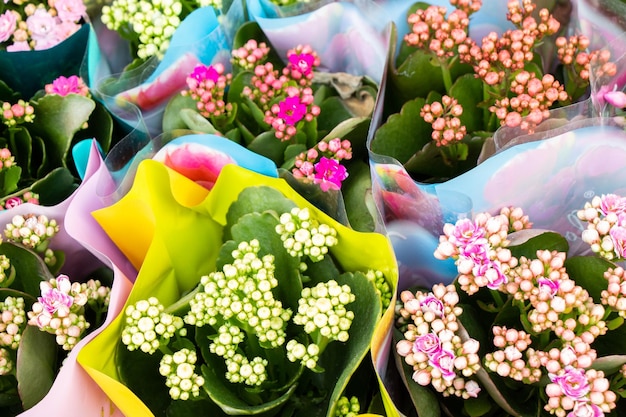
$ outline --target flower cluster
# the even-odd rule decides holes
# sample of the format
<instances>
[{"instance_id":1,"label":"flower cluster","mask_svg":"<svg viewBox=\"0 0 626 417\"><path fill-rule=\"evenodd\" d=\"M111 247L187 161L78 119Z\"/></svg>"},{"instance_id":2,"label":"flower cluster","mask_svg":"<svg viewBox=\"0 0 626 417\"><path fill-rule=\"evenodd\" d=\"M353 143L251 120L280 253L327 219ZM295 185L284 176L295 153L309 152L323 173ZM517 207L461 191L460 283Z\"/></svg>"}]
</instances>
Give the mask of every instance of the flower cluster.
<instances>
[{"instance_id":1,"label":"flower cluster","mask_svg":"<svg viewBox=\"0 0 626 417\"><path fill-rule=\"evenodd\" d=\"M322 260L327 253L329 248L337 244L336 230L327 224L321 224L316 220L311 217L310 212L307 208L301 209L296 207L288 213L284 213L279 217L280 224L276 226L276 232L279 234L285 248L292 257L300 257L307 256L314 262Z\"/></svg>"},{"instance_id":2,"label":"flower cluster","mask_svg":"<svg viewBox=\"0 0 626 417\"><path fill-rule=\"evenodd\" d=\"M85 315L85 310L88 305L100 314L108 308L110 292L110 288L104 286L97 280L90 280L85 283L73 282L65 274L40 283L41 295L33 305L28 313L28 324L38 327L42 330L55 335L57 344L67 351L71 350L81 339L90 325Z\"/></svg>"},{"instance_id":3,"label":"flower cluster","mask_svg":"<svg viewBox=\"0 0 626 417\"><path fill-rule=\"evenodd\" d=\"M5 225L4 234L7 240L21 244L26 247L35 249L39 251L45 251L50 241L59 231L59 226L55 219L49 219L44 215L28 214L26 215L15 215L9 224Z\"/></svg>"},{"instance_id":4,"label":"flower cluster","mask_svg":"<svg viewBox=\"0 0 626 417\"><path fill-rule=\"evenodd\" d=\"M466 127L461 122L459 118L463 113L463 109L454 98L444 95L441 102L436 101L432 103L424 105L420 111L420 115L426 122L431 124L433 129L432 138L438 147L451 145L455 142L460 142L465 136L467 131Z\"/></svg>"},{"instance_id":5,"label":"flower cluster","mask_svg":"<svg viewBox=\"0 0 626 417\"><path fill-rule=\"evenodd\" d=\"M582 240L586 243L590 245L592 251L609 260L626 258L626 198L613 194L605 194L607 195L597 196L590 201L586 203L584 208L578 211L577 215L579 219L587 223L587 228L582 234Z\"/></svg>"},{"instance_id":6,"label":"flower cluster","mask_svg":"<svg viewBox=\"0 0 626 417\"><path fill-rule=\"evenodd\" d=\"M316 68L320 65L320 56L308 45L300 45L286 52L286 63L281 70L269 61L270 47L264 42L251 39L231 51L232 73L227 73L224 66L218 63L208 66L201 64L187 77L187 89L182 91L181 95L193 99L194 109L210 123L206 133L215 133L226 136L236 141L254 144L255 139L267 141L266 134L270 133L277 139L276 148L284 147L281 142L302 150L295 155L285 156L285 166L290 165L294 176L307 182L318 184L323 191L338 190L348 175L347 168L340 162L352 159L352 147L350 141L339 137L320 138L316 132L318 118L322 110L315 100L314 77ZM237 86L239 93L232 93L232 84ZM276 160L281 166L283 162Z\"/></svg>"},{"instance_id":7,"label":"flower cluster","mask_svg":"<svg viewBox=\"0 0 626 417\"><path fill-rule=\"evenodd\" d=\"M436 391L465 398L482 395L485 379L477 372L480 368L513 382L539 405L535 415L577 416L582 415L605 416L616 408L623 376L617 369L599 368L594 364L608 354L604 347L594 342L621 325L626 313L623 268L610 262L624 259L611 239L610 229L621 227L617 219L626 205L623 197L612 194L593 198L579 212L579 218L590 223L583 233L584 239L596 253L608 260L581 269L582 263L590 258L568 259L566 252L555 248L568 249L564 237L548 233L534 234L532 239L519 241L511 246L509 236L531 227L531 222L520 208L505 208L496 216L481 212L472 219L460 219L454 225L446 224L435 254L438 259L455 258L458 274L455 285L435 284L431 292L407 290L401 293L396 322L404 337L396 343L396 351L413 370L412 380L423 386L431 385ZM480 361L459 360L460 345L450 345L450 341L459 340L475 343L469 351L474 354L479 350L472 328L489 322L492 337L479 349L488 351ZM512 406L516 401L499 402L491 392L491 399L504 408ZM472 308L470 318L457 303L462 296L464 305ZM539 242L553 250L537 250ZM461 377L469 380L455 383ZM599 295L595 301L592 291ZM435 355L444 349L446 354ZM583 283L594 289L587 290Z\"/></svg>"},{"instance_id":8,"label":"flower cluster","mask_svg":"<svg viewBox=\"0 0 626 417\"><path fill-rule=\"evenodd\" d=\"M91 95L88 87L83 80L83 79L75 75L72 75L68 77L60 76L51 83L44 86L45 94L54 94L62 96L66 96L70 94L75 94L87 97Z\"/></svg>"},{"instance_id":9,"label":"flower cluster","mask_svg":"<svg viewBox=\"0 0 626 417\"><path fill-rule=\"evenodd\" d=\"M35 117L34 112L34 108L26 101L19 99L16 103L12 104L9 102L2 102L2 119L4 124L9 127L14 127L20 124L27 123L32 123Z\"/></svg>"},{"instance_id":10,"label":"flower cluster","mask_svg":"<svg viewBox=\"0 0 626 417\"><path fill-rule=\"evenodd\" d=\"M80 27L87 17L86 6L82 0L57 0L44 3L35 3L18 0L6 0L4 10L0 17L0 46L7 51L12 52L17 51L40 50L48 49L58 44L73 35Z\"/></svg>"}]
</instances>

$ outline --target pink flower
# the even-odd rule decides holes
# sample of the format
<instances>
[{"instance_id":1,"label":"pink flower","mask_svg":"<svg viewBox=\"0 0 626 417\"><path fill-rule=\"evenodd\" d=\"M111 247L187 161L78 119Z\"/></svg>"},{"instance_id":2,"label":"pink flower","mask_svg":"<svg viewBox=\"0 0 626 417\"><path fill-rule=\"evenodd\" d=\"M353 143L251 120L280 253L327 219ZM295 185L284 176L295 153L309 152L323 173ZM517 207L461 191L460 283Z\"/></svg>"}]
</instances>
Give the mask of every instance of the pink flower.
<instances>
[{"instance_id":1,"label":"pink flower","mask_svg":"<svg viewBox=\"0 0 626 417\"><path fill-rule=\"evenodd\" d=\"M54 33L52 37L56 39L60 42L68 38L80 29L80 25L74 22L68 21L63 21L56 25L54 29Z\"/></svg>"},{"instance_id":2,"label":"pink flower","mask_svg":"<svg viewBox=\"0 0 626 417\"><path fill-rule=\"evenodd\" d=\"M12 44L7 46L6 50L9 52L27 51L31 50L30 45L25 41L21 41L19 42L15 42Z\"/></svg>"},{"instance_id":3,"label":"pink flower","mask_svg":"<svg viewBox=\"0 0 626 417\"><path fill-rule=\"evenodd\" d=\"M617 108L626 108L626 94L621 91L610 91L605 93L604 93L603 97L606 102L611 105Z\"/></svg>"},{"instance_id":4,"label":"pink flower","mask_svg":"<svg viewBox=\"0 0 626 417\"><path fill-rule=\"evenodd\" d=\"M319 162L314 165L315 171L315 175L314 182L320 185L320 188L325 192L332 188L339 191L341 184L348 176L346 168L337 161L333 159L322 157Z\"/></svg>"},{"instance_id":5,"label":"pink flower","mask_svg":"<svg viewBox=\"0 0 626 417\"><path fill-rule=\"evenodd\" d=\"M311 54L302 53L300 54L291 54L288 58L291 65L305 76L309 75L312 71L315 61L315 57Z\"/></svg>"},{"instance_id":6,"label":"pink flower","mask_svg":"<svg viewBox=\"0 0 626 417\"><path fill-rule=\"evenodd\" d=\"M575 405L573 410L569 413L568 413L566 417L602 417L606 414L596 405L591 403L582 401L578 401Z\"/></svg>"},{"instance_id":7,"label":"pink flower","mask_svg":"<svg viewBox=\"0 0 626 417\"><path fill-rule=\"evenodd\" d=\"M16 29L16 16L14 12L10 10L8 10L0 16L0 42L4 42L8 40Z\"/></svg>"},{"instance_id":8,"label":"pink flower","mask_svg":"<svg viewBox=\"0 0 626 417\"><path fill-rule=\"evenodd\" d=\"M551 381L559 386L564 395L574 400L578 400L586 396L589 392L591 388L589 384L584 370L575 368L571 366L566 366L562 374L561 375L549 374L549 377Z\"/></svg>"},{"instance_id":9,"label":"pink flower","mask_svg":"<svg viewBox=\"0 0 626 417\"><path fill-rule=\"evenodd\" d=\"M428 334L421 335L417 337L413 345L413 352L421 352L425 353L429 355L433 354L441 349L441 344L439 339L437 335L433 333L426 333Z\"/></svg>"},{"instance_id":10,"label":"pink flower","mask_svg":"<svg viewBox=\"0 0 626 417\"><path fill-rule=\"evenodd\" d=\"M49 315L54 315L56 312L59 317L66 317L69 313L70 309L73 304L73 297L69 295L71 288L71 283L68 277L64 275L59 275L56 280L56 288L51 288L47 282L42 282L41 286L41 297L38 297L38 301Z\"/></svg>"},{"instance_id":11,"label":"pink flower","mask_svg":"<svg viewBox=\"0 0 626 417\"><path fill-rule=\"evenodd\" d=\"M540 293L549 294L551 298L556 294L559 288L559 284L558 281L554 281L550 279L543 277L539 277L537 280L538 286Z\"/></svg>"},{"instance_id":12,"label":"pink flower","mask_svg":"<svg viewBox=\"0 0 626 417\"><path fill-rule=\"evenodd\" d=\"M610 213L614 213L618 214L626 212L626 198L623 197L616 194L605 194L600 197L601 199L600 204L600 208L601 213L605 216Z\"/></svg>"},{"instance_id":13,"label":"pink flower","mask_svg":"<svg viewBox=\"0 0 626 417\"><path fill-rule=\"evenodd\" d=\"M7 199L4 205L5 209L10 209L22 204L23 202L21 198L17 197L12 197Z\"/></svg>"},{"instance_id":14,"label":"pink flower","mask_svg":"<svg viewBox=\"0 0 626 417\"><path fill-rule=\"evenodd\" d=\"M197 143L186 143L179 145L168 145L160 152L155 155L154 159L159 161L168 167L194 181L200 185L208 189L212 189L223 167L228 164L236 162L230 156L222 152L207 147Z\"/></svg>"},{"instance_id":15,"label":"pink flower","mask_svg":"<svg viewBox=\"0 0 626 417\"><path fill-rule=\"evenodd\" d=\"M46 10L42 8L38 8L35 12L26 19L26 23L29 31L30 31L32 39L39 41L43 41L54 33L55 26L57 25L57 20Z\"/></svg>"},{"instance_id":16,"label":"pink flower","mask_svg":"<svg viewBox=\"0 0 626 417\"><path fill-rule=\"evenodd\" d=\"M437 317L442 317L444 312L444 306L441 300L440 300L432 294L430 294L420 301L420 305L422 312L433 311Z\"/></svg>"},{"instance_id":17,"label":"pink flower","mask_svg":"<svg viewBox=\"0 0 626 417\"><path fill-rule=\"evenodd\" d=\"M292 126L298 122L303 119L307 112L307 106L301 102L300 98L296 96L291 97L287 97L279 103L279 108L278 117L284 119L285 123Z\"/></svg>"},{"instance_id":18,"label":"pink flower","mask_svg":"<svg viewBox=\"0 0 626 417\"><path fill-rule=\"evenodd\" d=\"M613 243L615 253L621 258L626 258L626 227L619 226L615 226L610 229L609 234Z\"/></svg>"},{"instance_id":19,"label":"pink flower","mask_svg":"<svg viewBox=\"0 0 626 417\"><path fill-rule=\"evenodd\" d=\"M218 71L212 66L207 66L202 64L197 66L196 66L190 76L192 78L199 82L207 80L214 81L212 82L217 83L219 76Z\"/></svg>"},{"instance_id":20,"label":"pink flower","mask_svg":"<svg viewBox=\"0 0 626 417\"><path fill-rule=\"evenodd\" d=\"M489 260L481 264L476 265L473 270L473 275L477 277L485 277L487 280L487 288L495 290L508 282L506 275L502 272L500 264L496 261Z\"/></svg>"},{"instance_id":21,"label":"pink flower","mask_svg":"<svg viewBox=\"0 0 626 417\"><path fill-rule=\"evenodd\" d=\"M62 22L72 22L76 23L86 16L86 7L83 0L55 0L54 4L57 11L58 16Z\"/></svg>"},{"instance_id":22,"label":"pink flower","mask_svg":"<svg viewBox=\"0 0 626 417\"><path fill-rule=\"evenodd\" d=\"M85 95L88 93L88 89L80 77L73 75L69 77L60 76L53 81L52 83L45 86L45 90L47 94L56 94L62 96L66 96L70 94L74 94Z\"/></svg>"},{"instance_id":23,"label":"pink flower","mask_svg":"<svg viewBox=\"0 0 626 417\"><path fill-rule=\"evenodd\" d=\"M452 352L442 349L432 354L429 358L429 364L434 368L440 371L444 379L449 380L453 379L456 375L454 371L454 364L455 356Z\"/></svg>"}]
</instances>

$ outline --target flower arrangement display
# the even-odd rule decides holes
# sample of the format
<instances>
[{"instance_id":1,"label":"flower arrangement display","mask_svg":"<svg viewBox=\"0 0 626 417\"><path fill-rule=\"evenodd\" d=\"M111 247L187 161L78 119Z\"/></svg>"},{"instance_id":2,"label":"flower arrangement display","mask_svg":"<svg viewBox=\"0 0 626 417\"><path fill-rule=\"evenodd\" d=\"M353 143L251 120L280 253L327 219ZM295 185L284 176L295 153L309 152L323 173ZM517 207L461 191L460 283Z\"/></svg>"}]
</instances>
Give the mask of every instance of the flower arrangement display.
<instances>
[{"instance_id":1,"label":"flower arrangement display","mask_svg":"<svg viewBox=\"0 0 626 417\"><path fill-rule=\"evenodd\" d=\"M131 190L118 203L93 213L105 230L140 270L122 314L79 353L79 362L126 415L190 415L201 412L223 415L274 413L297 415L305 410L316 415L334 415L336 409L364 413L378 386L367 359L372 334L384 311L390 313L396 275L395 262L387 239L381 234L356 232L338 223L297 194L283 179L264 176L232 164L224 165L211 191L155 160L141 161ZM128 230L141 224L136 242L129 242ZM130 222L118 222L120 209ZM193 242L194 250L181 243Z\"/></svg>"},{"instance_id":2,"label":"flower arrangement display","mask_svg":"<svg viewBox=\"0 0 626 417\"><path fill-rule=\"evenodd\" d=\"M616 70L607 51L588 51L589 40L584 34L565 36L560 23L547 8L539 9L532 0L508 1L507 18L514 27L501 33L490 32L479 43L468 36L472 14L481 9L482 1L467 1L451 2L455 7L448 13L448 8L418 3L408 13L409 32L403 35L402 45L391 63L383 111L385 121L376 132L371 142L371 152L396 158L416 181L426 183L441 182L454 177L476 166L479 156L492 153L486 145L491 146L494 131L501 126L518 127L530 133L544 120L548 118L550 109L570 104L585 98L589 88L590 62L594 62L598 77L614 74ZM553 53L542 52L555 36ZM405 129L410 129L411 135L398 135Z\"/></svg>"},{"instance_id":3,"label":"flower arrangement display","mask_svg":"<svg viewBox=\"0 0 626 417\"><path fill-rule=\"evenodd\" d=\"M623 254L623 197L615 194L601 194L587 201L575 214L584 227L580 237L590 248L591 254L582 256L568 256L568 242L561 234L534 228L530 217L517 207L505 207L496 213L482 212L445 225L433 257L454 260L458 273L454 283L407 289L401 292L397 310L394 353L411 397L413 410L422 416L422 411L435 407L444 415L581 416L621 415L626 360L623 333Z\"/></svg>"},{"instance_id":4,"label":"flower arrangement display","mask_svg":"<svg viewBox=\"0 0 626 417\"><path fill-rule=\"evenodd\" d=\"M80 176L75 166L72 153L74 145L83 139L96 137L103 152L107 152L114 141L114 124L110 115L101 104L92 98L90 91L81 78L75 75L58 77L27 100L6 86L0 89L2 110L0 132L0 147L2 155L0 198L2 209L9 209L24 202L39 203L43 205L56 205L72 194L80 181Z\"/></svg>"},{"instance_id":5,"label":"flower arrangement display","mask_svg":"<svg viewBox=\"0 0 626 417\"><path fill-rule=\"evenodd\" d=\"M256 23L250 22L241 27L235 39L235 46L231 55L232 73L222 64L196 66L187 78L187 88L170 101L164 112L164 133L182 129L222 135L271 160L301 182L316 184L323 191L340 190L344 181L354 175L355 181L361 176L369 176L366 163L365 141L372 109L362 97L368 97L372 105L377 91L377 85L370 79L342 74L333 79L333 75L318 70L323 65L315 50L306 45L296 45L280 60Z\"/></svg>"},{"instance_id":6,"label":"flower arrangement display","mask_svg":"<svg viewBox=\"0 0 626 417\"><path fill-rule=\"evenodd\" d=\"M1 268L0 299L1 320L0 329L0 386L1 396L0 409L3 415L16 415L25 410L36 409L37 404L48 394L65 359L88 334L99 327L104 321L109 304L111 277L110 269L100 263L66 233L57 219L41 213L46 212L52 215L64 214L66 205L43 207L29 203L2 213L3 237L0 247Z\"/></svg>"}]
</instances>

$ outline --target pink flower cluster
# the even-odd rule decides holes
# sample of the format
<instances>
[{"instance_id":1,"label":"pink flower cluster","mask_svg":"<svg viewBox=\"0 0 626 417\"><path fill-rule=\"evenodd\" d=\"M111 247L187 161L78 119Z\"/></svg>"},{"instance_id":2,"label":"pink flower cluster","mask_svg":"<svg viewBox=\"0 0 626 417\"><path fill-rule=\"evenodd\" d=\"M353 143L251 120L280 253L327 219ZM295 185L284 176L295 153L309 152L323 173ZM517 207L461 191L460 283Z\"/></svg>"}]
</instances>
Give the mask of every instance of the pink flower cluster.
<instances>
[{"instance_id":1,"label":"pink flower cluster","mask_svg":"<svg viewBox=\"0 0 626 417\"><path fill-rule=\"evenodd\" d=\"M337 138L326 141L322 140L314 147L296 156L295 163L295 167L292 171L295 178L302 178L319 184L323 191L327 191L330 189L340 189L342 182L347 178L348 174L344 166L340 165L340 161L352 159L352 150L350 141Z\"/></svg>"},{"instance_id":2,"label":"pink flower cluster","mask_svg":"<svg viewBox=\"0 0 626 417\"><path fill-rule=\"evenodd\" d=\"M406 325L403 339L396 344L396 351L414 371L412 377L414 381L423 386L431 385L445 396L453 395L465 398L477 397L481 389L477 382L471 378L480 367L480 358L478 354L479 342L471 338L462 338L458 335L459 325L457 318L462 312L462 308L457 305L459 297L453 285L436 284L430 293L418 291L414 293L410 291L403 291L400 296L402 304L399 310L399 321Z\"/></svg>"},{"instance_id":3,"label":"pink flower cluster","mask_svg":"<svg viewBox=\"0 0 626 417\"><path fill-rule=\"evenodd\" d=\"M507 247L508 243L507 237L511 227L515 227L519 230L530 227L527 217L523 213L521 209L506 208L500 214L493 216L487 213L480 213L473 219L460 219L454 224L445 224L443 229L444 235L440 237L439 244L435 251L434 256L438 259L455 258L459 274L458 281L461 289L470 295L476 293L480 288L485 287L496 290L504 287L508 281L506 273L517 265L517 259L512 256L510 251Z\"/></svg>"},{"instance_id":4,"label":"pink flower cluster","mask_svg":"<svg viewBox=\"0 0 626 417\"><path fill-rule=\"evenodd\" d=\"M408 20L411 30L404 38L405 42L409 45L421 48L429 48L437 57L446 58L451 58L456 54L458 46L464 44L468 38L468 34L469 18L467 13L460 9L455 9L446 17L447 11L445 7L431 6L423 10L419 9L408 16Z\"/></svg>"},{"instance_id":5,"label":"pink flower cluster","mask_svg":"<svg viewBox=\"0 0 626 417\"><path fill-rule=\"evenodd\" d=\"M252 70L259 64L264 62L269 54L270 49L265 42L258 42L254 39L249 39L242 47L234 49L231 53L231 63L244 69L248 70Z\"/></svg>"},{"instance_id":6,"label":"pink flower cluster","mask_svg":"<svg viewBox=\"0 0 626 417\"><path fill-rule=\"evenodd\" d=\"M314 104L314 99L313 90L309 87L301 88L290 85L285 87L284 92L284 98L279 102L271 106L269 110L265 112L265 117L264 121L274 129L276 138L282 141L287 141L294 137L298 131L298 124L301 122L311 122L314 118L320 114L320 107Z\"/></svg>"},{"instance_id":7,"label":"pink flower cluster","mask_svg":"<svg viewBox=\"0 0 626 417\"><path fill-rule=\"evenodd\" d=\"M217 118L226 115L232 111L232 104L225 102L225 93L232 80L232 73L224 74L225 70L224 65L220 63L208 66L201 64L195 67L192 73L187 77L186 81L188 89L181 92L182 95L187 95L195 100L197 109L204 118Z\"/></svg>"},{"instance_id":8,"label":"pink flower cluster","mask_svg":"<svg viewBox=\"0 0 626 417\"><path fill-rule=\"evenodd\" d=\"M47 94L53 94L65 97L70 94L74 94L89 97L90 93L88 86L84 82L82 78L72 74L70 77L60 76L51 83L45 85L44 89Z\"/></svg>"},{"instance_id":9,"label":"pink flower cluster","mask_svg":"<svg viewBox=\"0 0 626 417\"><path fill-rule=\"evenodd\" d=\"M16 195L8 197L4 201L0 201L0 209L8 210L24 203L28 203L38 205L39 203L39 195L30 191L28 191L20 195Z\"/></svg>"},{"instance_id":10,"label":"pink flower cluster","mask_svg":"<svg viewBox=\"0 0 626 417\"><path fill-rule=\"evenodd\" d=\"M4 124L10 127L13 127L23 123L29 123L33 121L35 117L34 108L26 101L19 99L17 103L13 104L6 102L2 102L2 120Z\"/></svg>"},{"instance_id":11,"label":"pink flower cluster","mask_svg":"<svg viewBox=\"0 0 626 417\"><path fill-rule=\"evenodd\" d=\"M52 0L48 2L49 8L46 8L43 4L37 5L16 0L6 0L5 4L10 2L8 10L0 15L0 44L6 45L6 50L10 52L15 51L40 50L51 48L69 37L77 31L86 17L86 6L82 0Z\"/></svg>"},{"instance_id":12,"label":"pink flower cluster","mask_svg":"<svg viewBox=\"0 0 626 417\"><path fill-rule=\"evenodd\" d=\"M420 111L420 115L426 122L431 124L433 131L431 135L437 146L447 146L460 141L464 138L467 132L466 126L462 124L459 118L463 112L463 108L454 98L444 95L441 100L441 102L435 101L429 104L425 104Z\"/></svg>"},{"instance_id":13,"label":"pink flower cluster","mask_svg":"<svg viewBox=\"0 0 626 417\"><path fill-rule=\"evenodd\" d=\"M626 258L626 198L615 194L605 194L594 198L585 204L584 208L578 211L577 215L579 219L587 222L587 227L582 234L582 240L591 246L591 250L609 260L620 260Z\"/></svg>"}]
</instances>

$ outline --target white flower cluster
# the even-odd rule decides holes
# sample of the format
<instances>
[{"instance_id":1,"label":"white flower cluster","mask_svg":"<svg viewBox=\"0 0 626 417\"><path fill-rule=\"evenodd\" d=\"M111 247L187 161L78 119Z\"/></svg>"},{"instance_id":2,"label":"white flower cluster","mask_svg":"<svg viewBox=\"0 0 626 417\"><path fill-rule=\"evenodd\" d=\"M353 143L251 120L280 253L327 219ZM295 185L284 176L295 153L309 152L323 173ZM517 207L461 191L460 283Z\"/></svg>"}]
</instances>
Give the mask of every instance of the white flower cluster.
<instances>
[{"instance_id":1,"label":"white flower cluster","mask_svg":"<svg viewBox=\"0 0 626 417\"><path fill-rule=\"evenodd\" d=\"M151 297L147 300L141 300L134 304L127 307L125 311L125 326L122 332L121 340L127 347L130 351L138 349L146 353L152 354L159 349L161 339L169 340L173 336L182 329L184 324L182 318L164 312L164 307L156 297Z\"/></svg>"},{"instance_id":2,"label":"white flower cluster","mask_svg":"<svg viewBox=\"0 0 626 417\"><path fill-rule=\"evenodd\" d=\"M195 364L197 360L197 356L196 352L184 348L171 355L165 353L160 362L159 373L166 378L166 386L170 388L169 393L172 399L177 400L187 400L192 397L197 397L200 391L200 387L204 385L204 378L195 373Z\"/></svg>"},{"instance_id":3,"label":"white flower cluster","mask_svg":"<svg viewBox=\"0 0 626 417\"><path fill-rule=\"evenodd\" d=\"M25 215L17 215L13 217L11 222L5 226L4 235L10 241L21 244L26 247L36 249L45 247L52 237L53 237L59 232L59 226L55 219L49 219L44 215L27 214Z\"/></svg>"},{"instance_id":4,"label":"white flower cluster","mask_svg":"<svg viewBox=\"0 0 626 417\"><path fill-rule=\"evenodd\" d=\"M314 343L312 343L307 346L295 340L291 340L286 344L287 354L287 358L292 362L300 361L301 364L310 369L315 369L317 365L317 361L319 360L320 349L318 345Z\"/></svg>"},{"instance_id":5,"label":"white flower cluster","mask_svg":"<svg viewBox=\"0 0 626 417\"><path fill-rule=\"evenodd\" d=\"M311 218L308 208L301 208L295 207L288 213L284 213L279 217L280 224L276 226L276 232L280 235L285 248L291 256L296 257L308 256L314 262L321 261L328 252L329 248L337 244L338 242L336 230L329 225L322 223L321 224L315 219Z\"/></svg>"}]
</instances>

